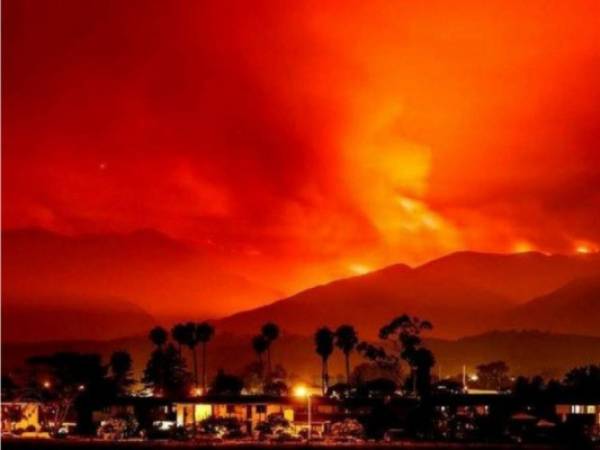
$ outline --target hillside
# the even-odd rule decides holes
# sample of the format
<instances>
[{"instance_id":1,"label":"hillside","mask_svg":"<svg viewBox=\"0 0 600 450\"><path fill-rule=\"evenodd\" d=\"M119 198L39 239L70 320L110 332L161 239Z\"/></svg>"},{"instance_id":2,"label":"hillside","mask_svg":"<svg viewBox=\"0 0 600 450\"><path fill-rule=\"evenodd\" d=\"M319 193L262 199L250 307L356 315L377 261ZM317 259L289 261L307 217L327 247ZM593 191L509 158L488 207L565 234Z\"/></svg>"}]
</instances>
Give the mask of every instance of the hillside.
<instances>
[{"instance_id":1,"label":"hillside","mask_svg":"<svg viewBox=\"0 0 600 450\"><path fill-rule=\"evenodd\" d=\"M302 335L311 334L317 327L325 325L333 327L343 323L352 323L363 337L372 338L376 336L380 327L394 317L405 312L428 318L435 324L435 336L454 337L481 332L490 324L491 316L505 310L506 299L470 285L461 280L437 279L427 279L405 266L399 265L361 276L336 281L329 284L313 288L267 306L248 311L217 321L217 327L236 333L252 333L268 320L275 321L288 332Z\"/></svg>"},{"instance_id":2,"label":"hillside","mask_svg":"<svg viewBox=\"0 0 600 450\"><path fill-rule=\"evenodd\" d=\"M585 335L600 336L600 277L594 277L575 280L547 295L539 297L508 312L502 322L503 328L535 328L539 330L557 333L577 333Z\"/></svg>"},{"instance_id":3,"label":"hillside","mask_svg":"<svg viewBox=\"0 0 600 450\"><path fill-rule=\"evenodd\" d=\"M344 279L303 291L293 296L263 307L233 315L217 322L218 326L232 332L251 333L268 320L276 321L287 331L299 334L306 334L323 325L336 326L342 323L352 323L363 336L373 338L380 326L395 316L407 312L429 319L434 325L434 336L452 338L484 332L497 327L507 328L503 321L512 308L523 302L522 296L529 292L534 293L551 291L583 274L600 273L600 260L595 256L548 256L536 253L504 255L461 252L444 257L414 269L399 264L365 275ZM521 325L526 328L536 328L535 316L530 316ZM570 327L569 332L577 332L576 327Z\"/></svg>"},{"instance_id":4,"label":"hillside","mask_svg":"<svg viewBox=\"0 0 600 450\"><path fill-rule=\"evenodd\" d=\"M65 299L74 298L87 299L81 305L103 307L103 300L109 298L126 299L142 308L155 317L184 317L193 319L230 313L235 308L250 308L279 296L278 292L250 281L217 264L209 249L179 241L152 230L144 230L126 234L111 233L68 236L37 229L2 231L2 288L3 301L10 298L24 299L53 300L47 304L59 308Z\"/></svg>"},{"instance_id":5,"label":"hillside","mask_svg":"<svg viewBox=\"0 0 600 450\"><path fill-rule=\"evenodd\" d=\"M77 298L64 298L59 299L45 298L9 298L4 300L2 306L2 342L39 342L51 340L114 339L125 336L145 334L157 322L153 317L136 305L120 299L108 298L101 299Z\"/></svg>"},{"instance_id":6,"label":"hillside","mask_svg":"<svg viewBox=\"0 0 600 450\"><path fill-rule=\"evenodd\" d=\"M425 264L415 270L429 277L464 280L473 286L504 297L516 303L522 303L536 297L550 293L577 278L600 275L600 254L576 255L548 255L536 252L508 254L501 254L470 252L456 252Z\"/></svg>"}]
</instances>

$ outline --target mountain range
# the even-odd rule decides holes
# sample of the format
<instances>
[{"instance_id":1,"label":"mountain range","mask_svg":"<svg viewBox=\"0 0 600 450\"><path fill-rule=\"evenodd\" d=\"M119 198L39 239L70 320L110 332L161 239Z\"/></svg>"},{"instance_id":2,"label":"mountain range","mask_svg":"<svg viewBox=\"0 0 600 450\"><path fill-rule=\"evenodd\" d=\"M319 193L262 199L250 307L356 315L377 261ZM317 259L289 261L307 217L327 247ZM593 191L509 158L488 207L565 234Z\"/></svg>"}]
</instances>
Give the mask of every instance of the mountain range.
<instances>
[{"instance_id":1,"label":"mountain range","mask_svg":"<svg viewBox=\"0 0 600 450\"><path fill-rule=\"evenodd\" d=\"M374 338L379 328L396 315L407 313L429 319L434 324L433 337L452 339L499 329L536 329L554 332L600 336L600 254L576 255L547 255L540 253L503 254L457 252L414 268L397 264L363 275L333 281L259 307L255 306L280 295L274 290L250 281L214 263L207 251L152 231L121 234L65 236L42 230L3 231L2 266L3 342L84 339L109 339L142 334L156 322L168 325L175 320L196 320L221 315L214 322L219 330L239 335L253 334L267 321L277 322L285 333L306 336L322 325L335 327L343 323L353 324L364 339ZM227 316L234 306L247 310Z\"/></svg>"},{"instance_id":2,"label":"mountain range","mask_svg":"<svg viewBox=\"0 0 600 450\"><path fill-rule=\"evenodd\" d=\"M262 307L232 315L217 322L218 327L233 332L251 332L268 320L273 320L290 332L301 334L324 325L334 327L343 323L353 324L365 338L373 338L384 323L399 314L407 313L429 319L434 325L434 336L448 338L454 338L481 333L494 329L540 329L549 331L600 336L600 259L598 255L550 256L539 253L509 254L489 254L470 252L458 252L413 269L404 265L394 265L366 275L335 281L326 285L314 287L287 298Z\"/></svg>"},{"instance_id":3,"label":"mountain range","mask_svg":"<svg viewBox=\"0 0 600 450\"><path fill-rule=\"evenodd\" d=\"M281 292L250 280L217 263L209 247L194 245L174 239L153 230L143 230L126 234L109 233L69 236L39 229L20 229L2 231L2 303L22 312L26 310L33 321L41 322L35 316L41 314L52 321L60 321L60 316L68 314L82 324L90 325L89 331L82 325L83 338L102 338L105 333L93 334L92 321L85 315L88 310L109 312L122 307L121 303L135 305L136 309L129 308L130 317L140 319L139 315L154 317L153 322L190 317L195 318L221 316L229 312L235 307L249 308L281 296ZM42 326L37 330L32 327L28 336L3 332L3 338L38 340L43 338L62 339L69 337L59 332L48 334ZM128 334L135 334L138 330L132 329ZM4 314L3 325L8 320Z\"/></svg>"},{"instance_id":4,"label":"mountain range","mask_svg":"<svg viewBox=\"0 0 600 450\"><path fill-rule=\"evenodd\" d=\"M2 305L2 342L13 341L38 343L44 341L59 339L64 340L78 340L88 337L93 337L108 340L130 335L144 335L157 323L154 318L137 305L115 298L95 299L83 298L37 298L6 298Z\"/></svg>"}]
</instances>

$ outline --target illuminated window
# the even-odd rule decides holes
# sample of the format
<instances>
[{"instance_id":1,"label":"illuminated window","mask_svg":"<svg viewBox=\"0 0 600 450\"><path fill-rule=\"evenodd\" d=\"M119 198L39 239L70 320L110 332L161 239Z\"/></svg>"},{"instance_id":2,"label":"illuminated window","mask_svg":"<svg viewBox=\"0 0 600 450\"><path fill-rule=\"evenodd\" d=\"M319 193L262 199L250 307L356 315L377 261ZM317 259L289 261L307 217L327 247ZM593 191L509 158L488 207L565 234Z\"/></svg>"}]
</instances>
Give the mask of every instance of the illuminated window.
<instances>
[{"instance_id":1,"label":"illuminated window","mask_svg":"<svg viewBox=\"0 0 600 450\"><path fill-rule=\"evenodd\" d=\"M587 405L586 408L586 413L589 414L595 414L596 412L596 407L593 405Z\"/></svg>"},{"instance_id":2,"label":"illuminated window","mask_svg":"<svg viewBox=\"0 0 600 450\"><path fill-rule=\"evenodd\" d=\"M582 405L572 405L571 408L571 413L574 414L583 414L584 412L584 406Z\"/></svg>"},{"instance_id":3,"label":"illuminated window","mask_svg":"<svg viewBox=\"0 0 600 450\"><path fill-rule=\"evenodd\" d=\"M294 410L291 408L288 408L284 409L284 417L287 421L292 422L294 421Z\"/></svg>"},{"instance_id":4,"label":"illuminated window","mask_svg":"<svg viewBox=\"0 0 600 450\"><path fill-rule=\"evenodd\" d=\"M199 422L204 420L212 415L212 410L211 405L205 404L196 404L195 407L195 422Z\"/></svg>"}]
</instances>

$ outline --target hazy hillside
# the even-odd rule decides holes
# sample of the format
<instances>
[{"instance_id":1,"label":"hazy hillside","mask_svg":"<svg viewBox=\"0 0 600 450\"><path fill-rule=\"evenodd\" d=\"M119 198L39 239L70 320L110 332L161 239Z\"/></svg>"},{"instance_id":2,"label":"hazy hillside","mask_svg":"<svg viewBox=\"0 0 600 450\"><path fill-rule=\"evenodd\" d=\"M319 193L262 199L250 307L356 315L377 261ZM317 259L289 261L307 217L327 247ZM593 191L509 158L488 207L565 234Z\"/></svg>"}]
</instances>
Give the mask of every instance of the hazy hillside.
<instances>
[{"instance_id":1,"label":"hazy hillside","mask_svg":"<svg viewBox=\"0 0 600 450\"><path fill-rule=\"evenodd\" d=\"M442 367L443 373L458 373L463 363L471 369L483 361L503 360L507 362L511 368L513 375L530 375L541 374L546 376L559 377L571 368L585 364L600 363L600 338L568 334L554 334L535 331L494 331L485 334L463 338L456 341L430 341L430 346Z\"/></svg>"},{"instance_id":2,"label":"hazy hillside","mask_svg":"<svg viewBox=\"0 0 600 450\"><path fill-rule=\"evenodd\" d=\"M111 298L98 299L78 298L64 298L59 299L47 298L10 298L3 300L2 309L2 340L3 344L10 341L31 342L41 342L49 340L114 339L120 337L144 334L157 323L154 318L137 306L122 300Z\"/></svg>"},{"instance_id":3,"label":"hazy hillside","mask_svg":"<svg viewBox=\"0 0 600 450\"><path fill-rule=\"evenodd\" d=\"M522 301L526 292L538 293L559 288L581 274L600 273L600 260L595 256L548 256L536 253L504 255L464 252L450 255L415 269L400 265L392 266L366 275L340 280L304 291L288 298L260 308L233 315L218 322L219 327L235 332L251 332L268 320L274 320L291 333L305 334L322 325L336 326L342 323L352 323L365 337L374 337L380 326L394 316L406 312L428 318L434 323L434 335L441 337L457 337L484 332L497 327L506 328L502 320L508 316L508 311ZM536 328L536 315L530 315L518 325L527 328ZM567 331L578 332L575 323Z\"/></svg>"},{"instance_id":4,"label":"hazy hillside","mask_svg":"<svg viewBox=\"0 0 600 450\"><path fill-rule=\"evenodd\" d=\"M372 338L376 336L380 327L392 318L405 312L428 318L434 323L436 336L453 337L480 332L487 329L493 316L505 310L507 303L505 298L472 286L462 280L438 279L425 277L404 266L399 265L361 276L337 281L310 289L278 302L217 321L217 327L236 333L250 333L258 329L266 320L273 320L288 332L299 334L311 334L318 326L327 325L333 327L343 323L353 324L362 336Z\"/></svg>"},{"instance_id":5,"label":"hazy hillside","mask_svg":"<svg viewBox=\"0 0 600 450\"><path fill-rule=\"evenodd\" d=\"M196 318L226 314L240 307L249 308L281 296L274 290L258 285L219 266L205 250L177 241L157 232L148 230L127 234L104 234L65 236L42 230L29 230L2 231L2 276L3 298L53 299L52 306L61 307L62 298L82 298L86 307L98 299L121 298L136 304L156 317L174 316ZM96 306L103 306L101 300Z\"/></svg>"},{"instance_id":6,"label":"hazy hillside","mask_svg":"<svg viewBox=\"0 0 600 450\"><path fill-rule=\"evenodd\" d=\"M535 252L512 254L498 254L471 252L457 252L435 260L421 266L415 270L425 275L447 279L457 279L466 281L471 285L518 302L523 302L548 293L561 287L573 279L596 275L600 275L600 254L576 255L547 255Z\"/></svg>"},{"instance_id":7,"label":"hazy hillside","mask_svg":"<svg viewBox=\"0 0 600 450\"><path fill-rule=\"evenodd\" d=\"M600 336L600 277L595 277L575 280L563 287L547 295L539 297L508 312L502 323L504 328L535 328L540 330L561 333L576 333L586 335Z\"/></svg>"},{"instance_id":8,"label":"hazy hillside","mask_svg":"<svg viewBox=\"0 0 600 450\"><path fill-rule=\"evenodd\" d=\"M41 230L3 231L2 264L4 340L25 340L86 338L103 339L137 334L154 321L148 314L165 324L175 319L194 320L246 309L217 321L218 328L236 334L253 334L267 321L276 321L288 334L309 335L318 327L324 325L335 327L343 323L353 324L363 338L374 338L382 324L405 311L433 321L435 337L454 338L481 333L492 329L525 328L584 334L598 334L597 283L586 287L578 284L561 289L566 284L582 276L600 275L599 255L551 256L535 253L505 255L468 252L454 253L414 269L398 264L364 275L334 281L328 284L314 287L262 307L252 308L278 296L274 291L255 284L218 266L210 256L197 248L152 231L144 231L128 234L102 234L68 237ZM127 313L114 314L120 307L115 299L124 299L131 304ZM544 295L530 304L522 306L526 299Z\"/></svg>"}]
</instances>

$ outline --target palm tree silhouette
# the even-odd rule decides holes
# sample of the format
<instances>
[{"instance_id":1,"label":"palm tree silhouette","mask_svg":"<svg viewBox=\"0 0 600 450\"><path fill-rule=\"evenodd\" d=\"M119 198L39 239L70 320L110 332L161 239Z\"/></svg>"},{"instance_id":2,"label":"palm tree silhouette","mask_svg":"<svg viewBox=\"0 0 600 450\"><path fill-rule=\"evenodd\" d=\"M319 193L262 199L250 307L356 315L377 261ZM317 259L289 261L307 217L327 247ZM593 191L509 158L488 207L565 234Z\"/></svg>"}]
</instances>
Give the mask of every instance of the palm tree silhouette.
<instances>
[{"instance_id":1,"label":"palm tree silhouette","mask_svg":"<svg viewBox=\"0 0 600 450\"><path fill-rule=\"evenodd\" d=\"M183 333L185 344L188 347L192 353L194 372L194 380L195 388L198 388L198 374L197 359L196 348L199 342L197 338L196 330L196 326L193 322L189 322L184 325L184 329Z\"/></svg>"},{"instance_id":2,"label":"palm tree silhouette","mask_svg":"<svg viewBox=\"0 0 600 450\"><path fill-rule=\"evenodd\" d=\"M259 367L261 379L263 376L263 355L267 349L269 344L267 340L264 335L260 334L255 336L252 340L252 346L259 359Z\"/></svg>"},{"instance_id":3,"label":"palm tree silhouette","mask_svg":"<svg viewBox=\"0 0 600 450\"><path fill-rule=\"evenodd\" d=\"M171 335L172 339L176 342L178 346L179 355L181 358L182 347L187 344L188 338L188 330L185 324L180 323L173 326L171 330Z\"/></svg>"},{"instance_id":4,"label":"palm tree silhouette","mask_svg":"<svg viewBox=\"0 0 600 450\"><path fill-rule=\"evenodd\" d=\"M343 352L345 357L346 374L346 378L348 385L350 382L350 354L354 349L358 342L358 336L356 331L353 326L349 325L342 325L337 328L335 335L335 345Z\"/></svg>"},{"instance_id":5,"label":"palm tree silhouette","mask_svg":"<svg viewBox=\"0 0 600 450\"><path fill-rule=\"evenodd\" d=\"M316 347L316 353L321 357L322 365L322 392L324 396L327 392L329 380L328 367L328 360L334 349L334 332L327 327L322 327L315 332L314 339Z\"/></svg>"},{"instance_id":6,"label":"palm tree silhouette","mask_svg":"<svg viewBox=\"0 0 600 450\"><path fill-rule=\"evenodd\" d=\"M206 356L206 347L208 342L210 341L214 334L214 327L207 322L204 322L197 325L195 329L196 338L197 342L202 345L202 385L203 393L206 393L206 375L207 371Z\"/></svg>"},{"instance_id":7,"label":"palm tree silhouette","mask_svg":"<svg viewBox=\"0 0 600 450\"><path fill-rule=\"evenodd\" d=\"M274 341L279 337L280 332L279 328L274 322L269 322L264 324L261 331L266 340L267 344L267 350L266 348L267 356L267 363L268 377L272 373L271 356L271 346Z\"/></svg>"},{"instance_id":8,"label":"palm tree silhouette","mask_svg":"<svg viewBox=\"0 0 600 450\"><path fill-rule=\"evenodd\" d=\"M149 333L149 338L152 343L156 346L156 352L162 353L164 344L165 344L168 338L168 334L166 330L162 327L156 325ZM164 382L164 373L166 368L161 365L158 369L158 378L160 389L162 389Z\"/></svg>"},{"instance_id":9,"label":"palm tree silhouette","mask_svg":"<svg viewBox=\"0 0 600 450\"><path fill-rule=\"evenodd\" d=\"M162 327L156 325L149 333L149 338L154 345L159 349L162 349L162 347L166 342L168 338L167 331Z\"/></svg>"}]
</instances>

